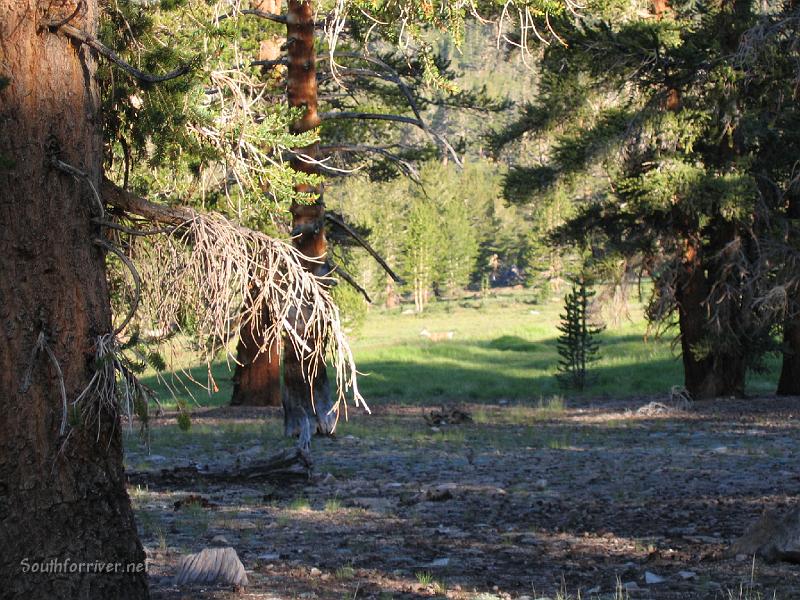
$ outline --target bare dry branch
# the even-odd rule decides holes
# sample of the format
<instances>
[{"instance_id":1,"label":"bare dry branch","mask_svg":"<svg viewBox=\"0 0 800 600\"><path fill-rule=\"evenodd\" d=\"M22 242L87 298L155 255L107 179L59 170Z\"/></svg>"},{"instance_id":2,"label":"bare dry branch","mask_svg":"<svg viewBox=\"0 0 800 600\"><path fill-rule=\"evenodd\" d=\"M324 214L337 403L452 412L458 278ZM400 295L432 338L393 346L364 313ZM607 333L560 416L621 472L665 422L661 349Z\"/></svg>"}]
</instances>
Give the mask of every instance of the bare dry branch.
<instances>
[{"instance_id":1,"label":"bare dry branch","mask_svg":"<svg viewBox=\"0 0 800 600\"><path fill-rule=\"evenodd\" d=\"M322 277L317 277L305 269L304 264L321 258L306 257L290 244L235 224L216 213L203 214L188 208L171 208L149 202L105 180L102 189L106 201L117 208L175 228L172 235L152 239L152 243L140 248L142 267L151 269L142 273L142 304L154 322L168 327L176 324L188 312L194 316L194 325L200 338L206 340L206 360L210 362L222 349L235 361L230 353L235 339L244 326L259 331L262 343L257 352L268 352L272 343L291 343L307 370L306 376L312 380L319 365L324 364L326 341L330 341L339 394L334 410L338 412L350 388L356 407L363 403L357 384L357 374L352 354L341 323L339 312ZM265 314L270 314L270 322L262 322ZM245 297L251 298L242 311Z\"/></svg>"},{"instance_id":2,"label":"bare dry branch","mask_svg":"<svg viewBox=\"0 0 800 600\"><path fill-rule=\"evenodd\" d=\"M371 304L372 301L367 291L346 271L342 267L331 262L332 270L329 275L337 274L345 281L364 296L367 302Z\"/></svg>"},{"instance_id":3,"label":"bare dry branch","mask_svg":"<svg viewBox=\"0 0 800 600\"><path fill-rule=\"evenodd\" d=\"M335 225L340 228L356 240L383 268L396 283L404 283L403 279L396 274L389 266L387 262L372 247L361 235L342 220L330 213L326 213L325 218Z\"/></svg>"},{"instance_id":4,"label":"bare dry branch","mask_svg":"<svg viewBox=\"0 0 800 600\"><path fill-rule=\"evenodd\" d=\"M124 70L143 83L152 84L161 82L176 78L189 72L191 69L189 65L184 65L163 75L158 76L146 73L129 64L120 57L114 51L102 44L99 40L89 33L60 21L53 20L46 23L47 27L53 30L57 30L62 32L68 37L80 43L85 44L116 64Z\"/></svg>"}]
</instances>

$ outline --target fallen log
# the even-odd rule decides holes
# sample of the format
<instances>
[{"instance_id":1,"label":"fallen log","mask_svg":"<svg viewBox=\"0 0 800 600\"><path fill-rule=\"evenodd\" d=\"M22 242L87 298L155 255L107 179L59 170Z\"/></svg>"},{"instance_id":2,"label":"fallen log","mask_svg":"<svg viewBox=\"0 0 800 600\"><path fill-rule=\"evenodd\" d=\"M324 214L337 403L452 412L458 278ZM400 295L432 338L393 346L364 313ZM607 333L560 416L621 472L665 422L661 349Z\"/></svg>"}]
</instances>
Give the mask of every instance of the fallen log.
<instances>
[{"instance_id":1,"label":"fallen log","mask_svg":"<svg viewBox=\"0 0 800 600\"><path fill-rule=\"evenodd\" d=\"M127 476L128 484L169 485L175 485L193 482L225 483L232 482L255 482L264 481L282 483L304 482L310 480L312 473L312 463L309 453L298 447L283 450L266 459L211 469L201 469L196 466L182 466L169 469L138 471L128 471Z\"/></svg>"}]
</instances>

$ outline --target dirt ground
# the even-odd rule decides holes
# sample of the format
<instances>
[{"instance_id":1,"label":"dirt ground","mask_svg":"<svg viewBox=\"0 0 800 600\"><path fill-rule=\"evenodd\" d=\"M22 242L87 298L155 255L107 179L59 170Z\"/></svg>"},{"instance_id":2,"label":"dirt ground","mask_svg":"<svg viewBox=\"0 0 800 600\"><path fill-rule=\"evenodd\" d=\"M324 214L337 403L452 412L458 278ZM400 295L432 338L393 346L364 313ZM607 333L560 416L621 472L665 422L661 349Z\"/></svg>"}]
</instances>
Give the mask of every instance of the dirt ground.
<instances>
[{"instance_id":1,"label":"dirt ground","mask_svg":"<svg viewBox=\"0 0 800 600\"><path fill-rule=\"evenodd\" d=\"M770 398L703 403L661 414L636 412L652 398L625 401L587 400L548 410L509 404L459 406L474 416L476 422L430 428L422 415L436 407L379 407L372 416L352 415L334 438L313 440L314 478L309 482L283 486L249 482L241 485L209 485L199 480L177 490L154 482L130 488L148 557L153 598L481 598L513 598L800 599L800 566L764 563L749 556L727 556L725 550L766 508L788 508L800 493L798 399ZM190 463L217 466L263 458L281 446L279 412L269 409L224 408L198 412L190 433L177 432L173 418L155 420L150 454L129 440L128 466L152 471ZM235 548L247 571L249 585L243 592L224 587L178 589L172 585L180 556L210 546L216 535ZM191 504L174 508L187 494L198 494L211 505Z\"/></svg>"}]
</instances>

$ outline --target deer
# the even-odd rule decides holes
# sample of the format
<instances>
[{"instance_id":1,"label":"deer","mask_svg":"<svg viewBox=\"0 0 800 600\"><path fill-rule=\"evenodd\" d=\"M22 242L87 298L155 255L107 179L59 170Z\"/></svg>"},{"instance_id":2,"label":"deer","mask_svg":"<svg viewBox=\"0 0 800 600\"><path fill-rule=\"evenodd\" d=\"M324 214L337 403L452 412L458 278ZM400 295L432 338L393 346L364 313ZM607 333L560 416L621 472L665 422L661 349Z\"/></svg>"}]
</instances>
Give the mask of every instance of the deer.
<instances>
[{"instance_id":1,"label":"deer","mask_svg":"<svg viewBox=\"0 0 800 600\"><path fill-rule=\"evenodd\" d=\"M455 331L437 332L431 332L426 329L424 329L420 332L420 336L428 339L433 342L437 342L447 340L453 340Z\"/></svg>"}]
</instances>

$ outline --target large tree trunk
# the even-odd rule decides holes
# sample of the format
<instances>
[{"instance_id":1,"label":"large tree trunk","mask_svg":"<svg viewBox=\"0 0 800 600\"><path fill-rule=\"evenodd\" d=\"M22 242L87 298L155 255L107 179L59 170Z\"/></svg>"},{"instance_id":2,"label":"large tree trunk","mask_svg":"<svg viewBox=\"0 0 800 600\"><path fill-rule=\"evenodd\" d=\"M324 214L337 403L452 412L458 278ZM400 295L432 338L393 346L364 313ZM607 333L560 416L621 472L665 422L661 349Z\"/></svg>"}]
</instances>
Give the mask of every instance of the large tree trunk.
<instances>
[{"instance_id":1,"label":"large tree trunk","mask_svg":"<svg viewBox=\"0 0 800 600\"><path fill-rule=\"evenodd\" d=\"M279 345L277 340L270 344L267 352L257 352L263 343L263 332L269 323L269 315L265 314L260 324L260 329L254 330L248 323L242 327L237 348L237 364L234 376L234 386L231 401L231 406L281 406L281 382Z\"/></svg>"},{"instance_id":2,"label":"large tree trunk","mask_svg":"<svg viewBox=\"0 0 800 600\"><path fill-rule=\"evenodd\" d=\"M793 316L787 319L784 325L783 339L785 348L783 355L782 368L777 389L777 395L800 395L800 316L797 311L800 307L800 289L795 294L793 310ZM800 236L797 232L797 228L800 227L800 193L792 190L787 213L788 217L794 226L794 235L789 239L789 243L798 243Z\"/></svg>"},{"instance_id":3,"label":"large tree trunk","mask_svg":"<svg viewBox=\"0 0 800 600\"><path fill-rule=\"evenodd\" d=\"M268 352L258 353L258 349L262 347L264 339L263 332L270 325L269 315L265 314L260 324L261 328L254 330L248 323L241 328L237 350L237 364L233 378L234 384L231 405L258 406L280 406L281 402L279 345L277 341L270 345ZM281 43L275 37L261 40L258 59L262 61L279 59ZM250 8L274 14L281 13L281 0L251 0ZM264 73L265 77L271 77L274 71L265 68Z\"/></svg>"},{"instance_id":4,"label":"large tree trunk","mask_svg":"<svg viewBox=\"0 0 800 600\"><path fill-rule=\"evenodd\" d=\"M70 400L75 399L93 376L94 338L112 330L103 252L92 242L102 234L91 221L96 204L87 180L77 180L50 166L53 155L86 173L96 189L100 184L102 147L97 116L99 100L94 78L95 62L87 48L73 45L67 38L40 26L40 18L58 19L71 13L75 3L56 3L33 0L0 0L0 75L11 79L0 95L0 352L0 596L51 599L144 598L148 597L143 551L136 534L131 506L124 485L120 428L116 415L103 412L91 428L76 425L61 436L62 412L61 381ZM87 0L71 24L93 33L96 28L97 0ZM119 563L116 573L77 573L77 563ZM70 561L61 573L33 572L41 561Z\"/></svg>"},{"instance_id":5,"label":"large tree trunk","mask_svg":"<svg viewBox=\"0 0 800 600\"><path fill-rule=\"evenodd\" d=\"M682 360L684 368L685 387L694 399L709 399L718 397L743 396L745 381L745 366L742 358L713 353L698 357L697 349L707 343L708 327L705 308L703 304L709 293L709 285L701 259L701 244L699 240L692 239L687 242L684 258L683 271L677 292Z\"/></svg>"},{"instance_id":6,"label":"large tree trunk","mask_svg":"<svg viewBox=\"0 0 800 600\"><path fill-rule=\"evenodd\" d=\"M291 343L287 342L284 357L284 390L283 395L285 430L287 435L299 435L305 439L314 431L324 434L331 434L336 423L336 415L330 412L332 406L330 388L324 363L320 360L316 365L303 361ZM303 115L291 126L294 133L308 132L320 125L317 97L315 33L313 7L310 1L290 0L288 4L287 42L288 50L287 98L290 106L304 109ZM324 226L325 212L322 186L300 185L297 191L313 195L317 200L309 204L293 203L291 210L293 219L292 228L296 246L304 255L317 259L306 263L306 268L319 276L327 275L328 269L326 261L327 245ZM296 170L307 173L318 173L317 166L294 157L292 165ZM299 150L303 154L314 159L318 154L318 144ZM310 372L317 372L312 379L306 375Z\"/></svg>"}]
</instances>

